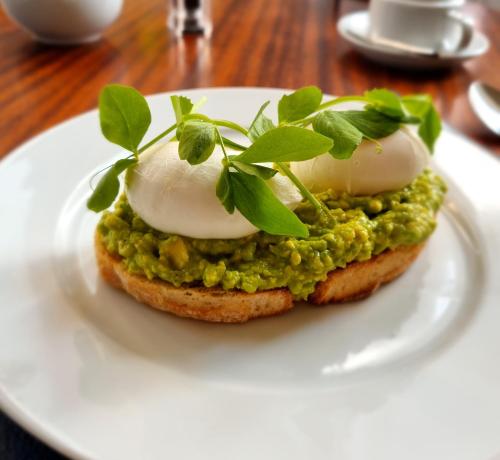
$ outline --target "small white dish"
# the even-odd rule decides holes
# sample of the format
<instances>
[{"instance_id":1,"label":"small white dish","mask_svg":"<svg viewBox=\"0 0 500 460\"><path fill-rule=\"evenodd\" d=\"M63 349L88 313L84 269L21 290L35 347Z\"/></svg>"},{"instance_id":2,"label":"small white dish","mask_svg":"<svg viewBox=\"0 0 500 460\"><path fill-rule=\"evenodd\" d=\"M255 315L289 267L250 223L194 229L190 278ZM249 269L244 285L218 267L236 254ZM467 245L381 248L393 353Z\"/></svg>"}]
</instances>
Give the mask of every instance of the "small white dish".
<instances>
[{"instance_id":1,"label":"small white dish","mask_svg":"<svg viewBox=\"0 0 500 460\"><path fill-rule=\"evenodd\" d=\"M119 15L122 9L123 0L0 0L8 16L36 40L50 45L73 45L89 43L99 40L104 29L112 23Z\"/></svg>"},{"instance_id":2,"label":"small white dish","mask_svg":"<svg viewBox=\"0 0 500 460\"><path fill-rule=\"evenodd\" d=\"M474 30L473 34L467 46L460 50L437 56L427 56L416 53L408 53L399 49L373 42L370 36L370 16L368 10L364 10L345 15L338 21L337 26L340 35L354 47L358 51L367 58L378 63L402 68L423 69L427 69L444 68L456 65L468 59L479 56L487 51L489 47L489 41L487 37L478 30Z\"/></svg>"},{"instance_id":3,"label":"small white dish","mask_svg":"<svg viewBox=\"0 0 500 460\"><path fill-rule=\"evenodd\" d=\"M85 209L91 175L121 152L101 136L96 110L59 125L28 142L0 162L0 214L2 218L0 248L0 408L28 430L72 459L148 460L169 458L194 460L315 459L419 460L424 459L493 459L500 451L498 424L500 409L500 368L498 364L500 309L500 280L498 217L500 210L500 161L446 127L437 144L434 167L445 176L450 189L438 226L421 255L408 272L364 301L326 307L300 306L285 315L237 325L211 324L183 319L145 307L99 279L93 253L93 233L98 217ZM248 125L264 100L270 100L274 109L284 90L259 88L217 88L179 91L194 100L207 96L206 113ZM168 94L147 97L154 117L150 137L173 122Z\"/></svg>"}]
</instances>

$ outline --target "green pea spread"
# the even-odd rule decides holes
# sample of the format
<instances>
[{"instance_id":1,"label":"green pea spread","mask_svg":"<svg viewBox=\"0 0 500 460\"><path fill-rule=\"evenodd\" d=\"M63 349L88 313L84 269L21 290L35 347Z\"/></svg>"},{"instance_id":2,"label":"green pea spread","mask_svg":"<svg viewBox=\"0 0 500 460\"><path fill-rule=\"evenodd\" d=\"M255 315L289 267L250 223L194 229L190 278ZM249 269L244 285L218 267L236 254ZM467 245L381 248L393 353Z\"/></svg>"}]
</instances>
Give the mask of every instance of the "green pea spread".
<instances>
[{"instance_id":1,"label":"green pea spread","mask_svg":"<svg viewBox=\"0 0 500 460\"><path fill-rule=\"evenodd\" d=\"M327 191L315 195L330 209L330 217L318 211L308 202L302 202L294 211L308 227L311 236L303 238L270 235L262 231L240 239L197 239L163 233L148 226L131 208L124 194L117 202L114 211L104 213L98 225L98 231L108 251L119 256L129 272L167 281L176 286L186 284L242 290L250 293L260 290L287 287L296 299L306 299L314 291L316 283L326 279L328 272L354 261L362 261L391 248L419 243L429 237L436 225L435 214L443 202L446 186L442 179L428 169L402 190L381 193L373 196L352 196L343 192Z\"/></svg>"}]
</instances>

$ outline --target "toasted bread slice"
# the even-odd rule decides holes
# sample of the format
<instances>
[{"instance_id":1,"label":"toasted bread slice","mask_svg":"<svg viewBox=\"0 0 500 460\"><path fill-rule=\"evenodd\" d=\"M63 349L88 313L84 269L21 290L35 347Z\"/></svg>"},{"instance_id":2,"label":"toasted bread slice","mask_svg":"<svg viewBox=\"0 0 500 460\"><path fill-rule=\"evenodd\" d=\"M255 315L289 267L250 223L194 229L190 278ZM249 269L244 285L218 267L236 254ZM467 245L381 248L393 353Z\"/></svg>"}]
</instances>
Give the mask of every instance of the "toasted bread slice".
<instances>
[{"instance_id":1,"label":"toasted bread slice","mask_svg":"<svg viewBox=\"0 0 500 460\"><path fill-rule=\"evenodd\" d=\"M123 265L120 258L111 255L107 250L96 232L95 245L97 261L102 277L110 284L127 292L139 301L157 309L167 311L180 316L215 322L240 323L256 317L275 315L287 311L293 307L293 297L287 289L275 289L250 293L236 290L228 291L220 288L192 287L176 287L169 283L161 280L150 280L143 276L130 274Z\"/></svg>"},{"instance_id":2,"label":"toasted bread slice","mask_svg":"<svg viewBox=\"0 0 500 460\"><path fill-rule=\"evenodd\" d=\"M218 288L209 288L197 286L176 287L169 283L161 280L150 280L143 276L129 273L121 262L121 258L111 255L102 243L100 236L96 232L95 245L97 261L102 277L112 286L122 289L139 301L157 309L167 311L183 317L187 317L214 322L241 323L252 318L275 315L285 312L293 307L293 298L288 289L274 289L248 293L237 290L228 291ZM373 257L368 261L351 263L345 268L332 271L325 281L318 283L315 292L308 298L312 303L319 304L352 300L368 296L382 284L390 281L404 272L417 256L424 245L402 246Z\"/></svg>"},{"instance_id":3,"label":"toasted bread slice","mask_svg":"<svg viewBox=\"0 0 500 460\"><path fill-rule=\"evenodd\" d=\"M335 303L359 299L369 296L383 284L391 281L403 273L416 258L425 245L421 243L416 245L400 246L395 249L386 251L366 261L350 263L343 269L337 269L329 273L327 279L317 284L315 290L308 300L315 304Z\"/></svg>"}]
</instances>

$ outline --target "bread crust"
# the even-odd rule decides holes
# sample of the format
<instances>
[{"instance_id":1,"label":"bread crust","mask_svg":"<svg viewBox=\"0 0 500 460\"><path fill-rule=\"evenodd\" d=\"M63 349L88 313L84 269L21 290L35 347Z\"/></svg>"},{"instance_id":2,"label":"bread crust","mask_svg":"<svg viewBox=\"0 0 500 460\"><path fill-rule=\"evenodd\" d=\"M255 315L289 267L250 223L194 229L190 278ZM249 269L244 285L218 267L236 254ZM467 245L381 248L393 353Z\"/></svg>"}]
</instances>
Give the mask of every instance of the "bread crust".
<instances>
[{"instance_id":1,"label":"bread crust","mask_svg":"<svg viewBox=\"0 0 500 460\"><path fill-rule=\"evenodd\" d=\"M179 316L214 322L241 323L253 318L281 314L291 309L295 303L289 290L285 288L266 290L249 293L237 290L227 290L197 286L176 287L165 281L156 279L150 280L146 277L129 273L122 263L122 259L109 253L105 247L97 231L95 237L95 249L98 266L102 277L111 285L125 291L141 302L154 308L172 313ZM318 283L314 292L308 299L310 303L319 304L342 302L367 297L383 284L392 280L404 272L419 254L425 244L400 247L386 251L363 262L352 262L343 269L337 269L329 273L326 280Z\"/></svg>"},{"instance_id":2,"label":"bread crust","mask_svg":"<svg viewBox=\"0 0 500 460\"><path fill-rule=\"evenodd\" d=\"M337 303L360 299L369 296L382 285L391 281L406 271L424 247L424 242L416 245L400 246L392 250L387 250L378 255L373 257L366 261L350 263L344 269L337 269L329 273L326 280L318 283L313 293L308 300L313 304Z\"/></svg>"},{"instance_id":3,"label":"bread crust","mask_svg":"<svg viewBox=\"0 0 500 460\"><path fill-rule=\"evenodd\" d=\"M209 288L200 286L192 287L176 287L169 283L161 280L150 280L143 276L129 273L122 263L121 258L111 255L106 249L98 233L95 234L95 246L97 262L102 276L108 283L127 292L139 301L154 308L172 313L179 316L214 322L237 323L245 322L252 318L275 315L285 312L293 307L293 297L287 289L275 289L248 293L236 290L229 291L218 288Z\"/></svg>"}]
</instances>

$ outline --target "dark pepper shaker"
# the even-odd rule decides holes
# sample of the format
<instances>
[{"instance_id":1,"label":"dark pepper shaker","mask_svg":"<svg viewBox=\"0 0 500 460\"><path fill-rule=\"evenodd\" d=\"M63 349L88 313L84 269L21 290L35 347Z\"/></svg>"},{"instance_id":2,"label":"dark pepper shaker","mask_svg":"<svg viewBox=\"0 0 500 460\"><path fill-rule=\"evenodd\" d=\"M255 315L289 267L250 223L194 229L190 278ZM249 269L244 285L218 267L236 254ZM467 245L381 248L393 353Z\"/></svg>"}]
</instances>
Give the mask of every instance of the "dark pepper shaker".
<instances>
[{"instance_id":1,"label":"dark pepper shaker","mask_svg":"<svg viewBox=\"0 0 500 460\"><path fill-rule=\"evenodd\" d=\"M185 34L197 34L210 35L212 27L210 17L210 0L170 0L171 9L169 17L169 28L178 36Z\"/></svg>"}]
</instances>

